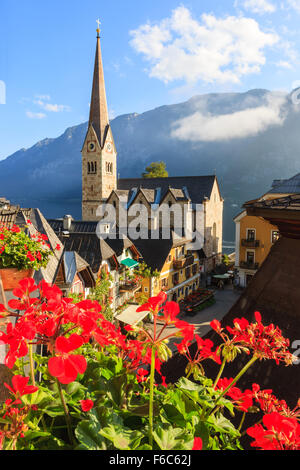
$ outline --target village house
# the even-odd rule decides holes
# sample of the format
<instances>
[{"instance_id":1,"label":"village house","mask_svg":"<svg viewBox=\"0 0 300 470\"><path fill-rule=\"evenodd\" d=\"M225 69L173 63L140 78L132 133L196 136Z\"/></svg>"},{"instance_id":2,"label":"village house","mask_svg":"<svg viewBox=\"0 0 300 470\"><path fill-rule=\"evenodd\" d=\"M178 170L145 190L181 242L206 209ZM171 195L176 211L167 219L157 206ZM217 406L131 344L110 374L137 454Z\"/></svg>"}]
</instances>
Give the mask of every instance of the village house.
<instances>
[{"instance_id":1,"label":"village house","mask_svg":"<svg viewBox=\"0 0 300 470\"><path fill-rule=\"evenodd\" d=\"M95 280L88 264L75 252L67 252L65 248L39 209L33 208L23 208L10 204L8 209L0 208L0 223L8 227L16 225L26 231L31 238L36 236L37 232L41 233L47 237L47 242L52 253L46 267L42 267L37 271L34 272L33 277L36 283L38 283L43 280L50 284L54 284L61 288L65 295L72 293L80 293L86 296L90 288L95 287Z\"/></svg>"},{"instance_id":2,"label":"village house","mask_svg":"<svg viewBox=\"0 0 300 470\"><path fill-rule=\"evenodd\" d=\"M237 271L237 283L242 287L246 287L249 283L268 255L272 247L279 237L279 232L277 227L263 218L248 214L246 210L244 210L234 218L236 229L236 234L235 241L236 245L235 252L235 267ZM255 201L264 201L271 200L290 195L300 193L300 174L298 174L287 180L275 180L270 190Z\"/></svg>"},{"instance_id":3,"label":"village house","mask_svg":"<svg viewBox=\"0 0 300 470\"><path fill-rule=\"evenodd\" d=\"M131 300L134 300L135 294L141 287L140 283L131 282L134 278L134 270L139 264L140 253L135 246L127 237L109 238L105 239L99 236L97 229L98 222L94 221L75 221L70 214L61 219L49 219L48 222L51 227L68 252L75 252L87 263L91 270L95 280L100 279L102 273L108 275L111 281L109 295L111 298L111 306L114 311Z\"/></svg>"}]
</instances>

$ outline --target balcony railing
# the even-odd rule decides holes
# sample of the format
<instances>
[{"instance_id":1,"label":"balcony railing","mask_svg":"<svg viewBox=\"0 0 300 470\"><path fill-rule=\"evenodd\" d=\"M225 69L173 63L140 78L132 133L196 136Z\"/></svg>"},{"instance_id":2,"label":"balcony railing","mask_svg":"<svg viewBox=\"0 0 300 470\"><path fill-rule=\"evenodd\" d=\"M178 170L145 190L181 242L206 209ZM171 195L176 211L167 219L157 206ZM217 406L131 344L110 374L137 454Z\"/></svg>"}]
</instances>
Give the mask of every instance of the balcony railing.
<instances>
[{"instance_id":1,"label":"balcony railing","mask_svg":"<svg viewBox=\"0 0 300 470\"><path fill-rule=\"evenodd\" d=\"M193 264L194 262L194 256L192 255L187 255L187 256L177 259L173 261L173 265L174 269L181 269L189 266Z\"/></svg>"},{"instance_id":2,"label":"balcony railing","mask_svg":"<svg viewBox=\"0 0 300 470\"><path fill-rule=\"evenodd\" d=\"M242 239L242 243L241 241L242 246L247 247L255 248L260 246L260 240L246 239Z\"/></svg>"},{"instance_id":3,"label":"balcony railing","mask_svg":"<svg viewBox=\"0 0 300 470\"><path fill-rule=\"evenodd\" d=\"M136 282L131 281L127 280L129 281L124 281L120 282L119 286L119 290L120 292L129 291L133 292L134 291L138 290L141 286L141 284Z\"/></svg>"},{"instance_id":4,"label":"balcony railing","mask_svg":"<svg viewBox=\"0 0 300 470\"><path fill-rule=\"evenodd\" d=\"M248 261L241 261L240 263L240 267L246 269L253 270L257 270L259 267L259 263L256 262L256 263Z\"/></svg>"}]
</instances>

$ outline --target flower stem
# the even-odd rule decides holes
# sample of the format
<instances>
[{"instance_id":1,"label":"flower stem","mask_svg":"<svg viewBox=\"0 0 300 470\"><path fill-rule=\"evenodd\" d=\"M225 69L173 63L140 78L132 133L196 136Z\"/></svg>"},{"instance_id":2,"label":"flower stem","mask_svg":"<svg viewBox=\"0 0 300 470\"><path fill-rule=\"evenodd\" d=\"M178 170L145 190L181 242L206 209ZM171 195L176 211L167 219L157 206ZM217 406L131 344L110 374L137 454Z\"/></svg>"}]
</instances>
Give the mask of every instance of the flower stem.
<instances>
[{"instance_id":1,"label":"flower stem","mask_svg":"<svg viewBox=\"0 0 300 470\"><path fill-rule=\"evenodd\" d=\"M212 414L216 409L217 408L217 404L222 397L226 395L226 394L235 384L248 369L258 358L254 355L246 364L241 370L235 377L231 383L224 389L217 399L214 407L210 412L208 416Z\"/></svg>"},{"instance_id":2,"label":"flower stem","mask_svg":"<svg viewBox=\"0 0 300 470\"><path fill-rule=\"evenodd\" d=\"M30 370L31 381L33 386L35 386L35 382L34 367L33 352L33 348L32 344L29 344L28 346L29 352Z\"/></svg>"},{"instance_id":3,"label":"flower stem","mask_svg":"<svg viewBox=\"0 0 300 470\"><path fill-rule=\"evenodd\" d=\"M240 431L242 427L246 416L246 412L243 412L243 413L238 429L238 431Z\"/></svg>"},{"instance_id":4,"label":"flower stem","mask_svg":"<svg viewBox=\"0 0 300 470\"><path fill-rule=\"evenodd\" d=\"M218 374L213 385L213 389L215 389L222 374L225 366L226 364L226 358L224 358L219 370Z\"/></svg>"},{"instance_id":5,"label":"flower stem","mask_svg":"<svg viewBox=\"0 0 300 470\"><path fill-rule=\"evenodd\" d=\"M155 354L156 352L155 347L152 346L151 359L150 380L150 385L149 406L149 444L152 448L153 446L153 406L154 386L155 362Z\"/></svg>"},{"instance_id":6,"label":"flower stem","mask_svg":"<svg viewBox=\"0 0 300 470\"><path fill-rule=\"evenodd\" d=\"M62 388L60 383L59 382L57 378L56 381L60 397L62 405L64 410L65 418L67 426L68 433L69 439L71 444L74 444L74 440L73 436L71 423L71 419L67 405L65 401Z\"/></svg>"}]
</instances>

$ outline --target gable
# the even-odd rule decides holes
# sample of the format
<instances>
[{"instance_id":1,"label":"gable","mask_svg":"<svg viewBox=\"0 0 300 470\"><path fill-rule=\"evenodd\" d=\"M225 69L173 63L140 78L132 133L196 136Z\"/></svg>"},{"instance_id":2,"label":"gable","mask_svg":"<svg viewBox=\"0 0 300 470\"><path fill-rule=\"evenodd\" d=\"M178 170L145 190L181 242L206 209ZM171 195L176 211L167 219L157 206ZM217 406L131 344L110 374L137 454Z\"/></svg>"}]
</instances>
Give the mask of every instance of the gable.
<instances>
[{"instance_id":1,"label":"gable","mask_svg":"<svg viewBox=\"0 0 300 470\"><path fill-rule=\"evenodd\" d=\"M92 124L90 124L87 131L84 141L81 151L81 152L86 148L87 150L88 141L95 142L96 146L96 151L100 149L99 141L96 133L94 129Z\"/></svg>"}]
</instances>

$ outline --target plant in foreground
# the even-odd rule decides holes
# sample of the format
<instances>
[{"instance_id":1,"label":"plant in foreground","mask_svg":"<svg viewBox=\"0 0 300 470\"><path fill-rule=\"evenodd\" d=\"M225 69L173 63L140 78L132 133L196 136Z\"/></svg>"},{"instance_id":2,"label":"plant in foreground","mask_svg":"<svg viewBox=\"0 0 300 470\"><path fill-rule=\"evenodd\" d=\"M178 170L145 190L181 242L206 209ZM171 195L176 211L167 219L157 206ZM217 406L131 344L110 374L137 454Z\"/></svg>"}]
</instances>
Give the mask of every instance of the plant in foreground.
<instances>
[{"instance_id":1,"label":"plant in foreground","mask_svg":"<svg viewBox=\"0 0 300 470\"><path fill-rule=\"evenodd\" d=\"M257 383L243 392L237 384L240 378L258 360L273 360L290 365L294 358L288 350L289 343L275 325L263 325L260 314L256 311L254 323L250 323L244 319L235 319L232 327L223 328L216 319L210 325L220 336L222 343L216 349L211 341L195 335L194 327L186 322L178 319L179 307L175 302L168 302L164 292L150 299L137 310L152 313L153 324L129 327L126 334L104 317L102 308L96 300L82 300L76 303L65 297L59 289L44 282L36 285L32 279L24 279L14 291L16 298L9 302L9 310L0 305L0 313L6 329L0 333L0 341L7 345L6 365L13 371L12 384L5 384L12 396L0 406L0 449L117 449L124 450L159 449L163 450L206 449L241 449L240 438L246 433L253 438L252 446L264 449L299 449L299 406L291 410L283 400L278 400L271 390L261 390ZM172 356L172 346L188 361L186 373L176 384L167 384L160 367ZM239 353L249 355L249 361L234 377L226 378L223 374L227 363L233 361ZM206 377L204 362L209 358L221 366L214 382ZM258 424L247 429L247 414L258 412ZM231 421L231 416L241 414L240 424L237 429ZM23 372L28 364L30 372L29 377ZM196 347L196 353L191 353L193 343ZM156 383L156 377L161 376L161 383Z\"/></svg>"}]
</instances>

